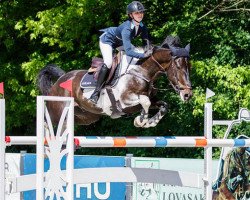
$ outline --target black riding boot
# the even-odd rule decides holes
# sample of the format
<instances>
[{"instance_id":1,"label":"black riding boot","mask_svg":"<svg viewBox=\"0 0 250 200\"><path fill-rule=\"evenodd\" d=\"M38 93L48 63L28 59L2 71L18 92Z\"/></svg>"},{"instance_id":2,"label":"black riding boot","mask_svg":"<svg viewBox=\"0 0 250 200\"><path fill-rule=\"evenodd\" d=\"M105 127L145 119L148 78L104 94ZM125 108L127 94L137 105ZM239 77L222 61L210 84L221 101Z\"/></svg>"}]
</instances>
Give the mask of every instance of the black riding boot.
<instances>
[{"instance_id":1,"label":"black riding boot","mask_svg":"<svg viewBox=\"0 0 250 200\"><path fill-rule=\"evenodd\" d=\"M93 93L90 98L91 101L96 104L99 98L101 90L103 86L105 81L108 74L109 68L105 65L107 64L103 64L103 65L100 70L98 78L96 87Z\"/></svg>"}]
</instances>

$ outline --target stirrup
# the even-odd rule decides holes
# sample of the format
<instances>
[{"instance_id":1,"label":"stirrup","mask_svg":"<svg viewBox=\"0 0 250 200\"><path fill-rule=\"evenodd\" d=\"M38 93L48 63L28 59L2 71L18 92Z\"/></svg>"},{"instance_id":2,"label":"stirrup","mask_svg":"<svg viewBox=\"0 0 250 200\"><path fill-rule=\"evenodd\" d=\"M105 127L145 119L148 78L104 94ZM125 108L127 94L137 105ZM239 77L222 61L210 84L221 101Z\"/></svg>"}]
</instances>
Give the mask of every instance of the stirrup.
<instances>
[{"instance_id":1,"label":"stirrup","mask_svg":"<svg viewBox=\"0 0 250 200\"><path fill-rule=\"evenodd\" d=\"M99 97L99 95L94 95L93 96L94 92L89 99L89 101L90 101L95 104L97 104Z\"/></svg>"},{"instance_id":2,"label":"stirrup","mask_svg":"<svg viewBox=\"0 0 250 200\"><path fill-rule=\"evenodd\" d=\"M90 98L89 101L94 104L97 104L98 100L97 98L97 100L95 99Z\"/></svg>"}]
</instances>

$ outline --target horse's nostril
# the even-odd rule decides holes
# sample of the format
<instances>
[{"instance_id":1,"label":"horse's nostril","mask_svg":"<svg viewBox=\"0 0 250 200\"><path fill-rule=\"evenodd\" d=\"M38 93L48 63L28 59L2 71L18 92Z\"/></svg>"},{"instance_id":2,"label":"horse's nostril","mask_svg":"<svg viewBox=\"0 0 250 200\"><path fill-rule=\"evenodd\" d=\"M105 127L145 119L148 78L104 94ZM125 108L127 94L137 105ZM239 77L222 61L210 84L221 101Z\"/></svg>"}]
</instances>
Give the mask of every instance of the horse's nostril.
<instances>
[{"instance_id":1,"label":"horse's nostril","mask_svg":"<svg viewBox=\"0 0 250 200\"><path fill-rule=\"evenodd\" d=\"M191 97L187 92L185 95L184 93L184 99L187 100Z\"/></svg>"}]
</instances>

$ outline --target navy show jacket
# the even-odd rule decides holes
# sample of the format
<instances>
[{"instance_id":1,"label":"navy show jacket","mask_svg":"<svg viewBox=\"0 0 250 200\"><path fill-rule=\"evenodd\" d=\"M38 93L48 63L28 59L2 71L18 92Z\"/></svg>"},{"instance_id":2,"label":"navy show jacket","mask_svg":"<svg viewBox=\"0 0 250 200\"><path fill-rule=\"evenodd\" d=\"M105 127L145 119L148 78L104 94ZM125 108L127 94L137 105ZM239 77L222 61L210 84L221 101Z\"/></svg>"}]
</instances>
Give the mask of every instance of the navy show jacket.
<instances>
[{"instance_id":1,"label":"navy show jacket","mask_svg":"<svg viewBox=\"0 0 250 200\"><path fill-rule=\"evenodd\" d=\"M112 48L116 48L123 45L126 55L137 58L144 58L144 54L136 52L132 49L132 45L131 40L136 37L140 35L143 41L143 45L146 45L146 40L148 40L148 31L145 25L141 22L140 23L137 33L136 32L135 26L131 20L127 20L117 27L110 27L105 29L99 30L104 32L104 33L100 38L100 39L103 43L108 44L112 46Z\"/></svg>"}]
</instances>

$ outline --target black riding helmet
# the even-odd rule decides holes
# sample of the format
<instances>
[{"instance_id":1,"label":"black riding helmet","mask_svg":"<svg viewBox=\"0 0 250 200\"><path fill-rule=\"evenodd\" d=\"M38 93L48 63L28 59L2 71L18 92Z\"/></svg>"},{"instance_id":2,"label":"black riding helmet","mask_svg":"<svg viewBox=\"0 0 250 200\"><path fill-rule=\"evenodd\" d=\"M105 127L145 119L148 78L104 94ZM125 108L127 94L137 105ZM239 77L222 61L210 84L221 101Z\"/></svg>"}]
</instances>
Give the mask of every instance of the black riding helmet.
<instances>
[{"instance_id":1,"label":"black riding helmet","mask_svg":"<svg viewBox=\"0 0 250 200\"><path fill-rule=\"evenodd\" d=\"M134 12L144 12L146 10L143 5L143 4L138 1L134 1L130 3L127 7L127 14L130 14Z\"/></svg>"}]
</instances>

